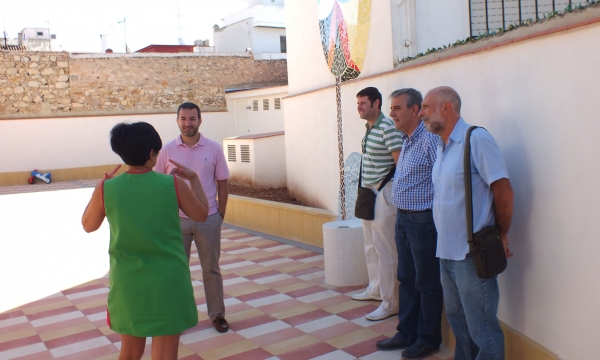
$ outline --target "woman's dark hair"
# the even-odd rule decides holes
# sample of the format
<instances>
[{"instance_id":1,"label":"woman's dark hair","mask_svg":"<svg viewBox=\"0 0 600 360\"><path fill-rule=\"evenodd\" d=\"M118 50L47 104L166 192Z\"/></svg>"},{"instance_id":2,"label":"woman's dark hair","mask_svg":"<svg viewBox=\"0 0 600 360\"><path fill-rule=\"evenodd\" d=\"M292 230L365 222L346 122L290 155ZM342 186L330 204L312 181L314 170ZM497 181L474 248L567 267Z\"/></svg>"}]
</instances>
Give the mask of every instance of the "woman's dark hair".
<instances>
[{"instance_id":1,"label":"woman's dark hair","mask_svg":"<svg viewBox=\"0 0 600 360\"><path fill-rule=\"evenodd\" d=\"M110 133L110 142L112 150L119 155L125 164L132 166L143 166L148 160L152 149L157 155L162 147L162 142L159 135L152 125L145 122L137 122L132 124L124 123L120 123L114 126Z\"/></svg>"}]
</instances>

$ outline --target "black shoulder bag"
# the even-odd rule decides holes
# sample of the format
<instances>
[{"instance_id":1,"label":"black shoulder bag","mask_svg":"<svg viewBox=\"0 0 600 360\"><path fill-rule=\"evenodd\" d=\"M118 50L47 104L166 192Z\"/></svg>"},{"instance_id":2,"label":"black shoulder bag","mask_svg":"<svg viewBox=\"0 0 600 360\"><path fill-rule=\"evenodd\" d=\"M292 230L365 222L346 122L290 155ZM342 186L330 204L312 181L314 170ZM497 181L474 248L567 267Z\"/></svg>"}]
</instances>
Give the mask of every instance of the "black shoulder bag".
<instances>
[{"instance_id":1,"label":"black shoulder bag","mask_svg":"<svg viewBox=\"0 0 600 360\"><path fill-rule=\"evenodd\" d=\"M359 175L357 197L355 205L355 217L365 220L373 220L375 216L375 205L377 194L373 192L373 190L369 188L362 187L362 160L360 165ZM395 173L395 165L386 176L378 188L378 192L392 179Z\"/></svg>"},{"instance_id":2,"label":"black shoulder bag","mask_svg":"<svg viewBox=\"0 0 600 360\"><path fill-rule=\"evenodd\" d=\"M468 242L470 251L479 277L485 279L491 278L503 272L507 266L507 261L504 247L501 240L499 228L495 225L486 227L474 234L473 231L473 212L470 153L471 151L470 136L472 131L477 127L473 126L468 129L465 137L464 152L465 203L466 207L466 221Z\"/></svg>"}]
</instances>

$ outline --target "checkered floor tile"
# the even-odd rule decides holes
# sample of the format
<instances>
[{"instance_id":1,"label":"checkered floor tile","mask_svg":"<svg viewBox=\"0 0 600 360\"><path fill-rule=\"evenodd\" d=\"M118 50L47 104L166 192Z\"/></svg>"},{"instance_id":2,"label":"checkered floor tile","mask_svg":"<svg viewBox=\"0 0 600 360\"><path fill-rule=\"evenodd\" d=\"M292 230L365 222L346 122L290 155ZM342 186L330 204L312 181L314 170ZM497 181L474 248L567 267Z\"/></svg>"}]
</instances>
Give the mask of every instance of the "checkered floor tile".
<instances>
[{"instance_id":1,"label":"checkered floor tile","mask_svg":"<svg viewBox=\"0 0 600 360\"><path fill-rule=\"evenodd\" d=\"M361 291L365 286L335 287L324 282L324 260L322 254L223 227L221 265L224 282L226 314L231 330L223 335L215 331L208 317L199 260L193 248L190 266L199 317L199 324L181 334L179 359L283 359L362 359L371 360L400 358L400 352L376 352L375 342L395 335L396 317L376 322L365 320L364 315L374 310L379 303L370 301L352 301L350 294ZM107 327L105 317L109 278L103 277L0 314L0 359L117 359L120 346L120 336ZM453 359L452 351L443 348L428 360ZM151 339L148 339L144 359L150 359Z\"/></svg>"}]
</instances>

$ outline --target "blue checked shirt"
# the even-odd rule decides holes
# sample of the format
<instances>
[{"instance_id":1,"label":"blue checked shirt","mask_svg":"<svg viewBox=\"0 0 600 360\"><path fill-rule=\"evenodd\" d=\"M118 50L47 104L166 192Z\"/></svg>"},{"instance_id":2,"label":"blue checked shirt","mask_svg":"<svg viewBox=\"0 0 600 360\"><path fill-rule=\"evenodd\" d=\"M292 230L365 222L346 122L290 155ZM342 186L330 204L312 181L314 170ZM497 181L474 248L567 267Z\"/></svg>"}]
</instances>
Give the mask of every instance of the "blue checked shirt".
<instances>
[{"instance_id":1,"label":"blue checked shirt","mask_svg":"<svg viewBox=\"0 0 600 360\"><path fill-rule=\"evenodd\" d=\"M437 155L437 148L440 138L426 130L423 122L421 121L411 136L403 134L403 140L404 144L398 162L393 182L392 195L393 202L396 207L403 210L419 211L423 210L432 209L434 190L432 179L432 171Z\"/></svg>"}]
</instances>

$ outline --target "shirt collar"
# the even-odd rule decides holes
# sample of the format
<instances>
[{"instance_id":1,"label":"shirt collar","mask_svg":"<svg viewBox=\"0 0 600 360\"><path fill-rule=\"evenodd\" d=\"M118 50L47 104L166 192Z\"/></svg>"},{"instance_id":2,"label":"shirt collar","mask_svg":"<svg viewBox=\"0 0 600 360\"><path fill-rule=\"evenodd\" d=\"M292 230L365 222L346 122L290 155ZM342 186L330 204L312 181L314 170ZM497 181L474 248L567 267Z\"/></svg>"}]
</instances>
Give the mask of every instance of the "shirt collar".
<instances>
[{"instance_id":1,"label":"shirt collar","mask_svg":"<svg viewBox=\"0 0 600 360\"><path fill-rule=\"evenodd\" d=\"M449 138L451 140L457 143L461 143L468 128L468 126L462 117L461 117L456 124Z\"/></svg>"},{"instance_id":2,"label":"shirt collar","mask_svg":"<svg viewBox=\"0 0 600 360\"><path fill-rule=\"evenodd\" d=\"M206 138L200 133L199 141L193 146L192 147L192 148L196 146L201 146L206 144ZM176 143L178 146L185 145L182 140L181 137L181 135L178 135L176 139Z\"/></svg>"},{"instance_id":3,"label":"shirt collar","mask_svg":"<svg viewBox=\"0 0 600 360\"><path fill-rule=\"evenodd\" d=\"M426 131L425 128L423 121L420 121L418 125L413 132L411 136L408 136L406 133L402 132L402 137L405 141L414 139L419 138L424 131Z\"/></svg>"},{"instance_id":4,"label":"shirt collar","mask_svg":"<svg viewBox=\"0 0 600 360\"><path fill-rule=\"evenodd\" d=\"M380 112L380 114L378 118L373 126L374 127L378 127L383 119L384 117L384 116L383 112ZM367 121L365 124L366 129L369 130L369 124Z\"/></svg>"}]
</instances>

